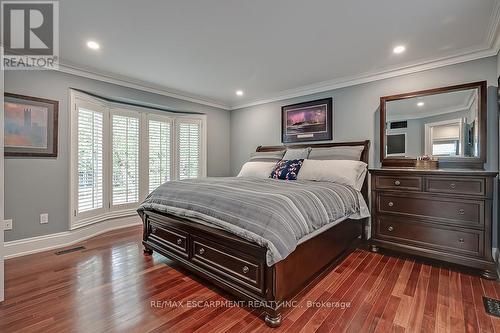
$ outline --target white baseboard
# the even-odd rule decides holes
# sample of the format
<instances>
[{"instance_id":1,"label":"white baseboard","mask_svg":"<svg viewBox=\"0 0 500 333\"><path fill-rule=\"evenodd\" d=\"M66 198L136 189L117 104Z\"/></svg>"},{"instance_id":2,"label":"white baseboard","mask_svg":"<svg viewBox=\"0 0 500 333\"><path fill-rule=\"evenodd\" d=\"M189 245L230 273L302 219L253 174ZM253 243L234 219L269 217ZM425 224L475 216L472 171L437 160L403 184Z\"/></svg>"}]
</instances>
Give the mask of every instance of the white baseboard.
<instances>
[{"instance_id":1,"label":"white baseboard","mask_svg":"<svg viewBox=\"0 0 500 333\"><path fill-rule=\"evenodd\" d=\"M69 246L101 234L110 231L132 226L139 225L142 223L140 217L136 215L127 217L114 219L99 223L94 224L69 231L17 240L5 242L4 245L4 258L8 259L36 253L63 247Z\"/></svg>"}]
</instances>

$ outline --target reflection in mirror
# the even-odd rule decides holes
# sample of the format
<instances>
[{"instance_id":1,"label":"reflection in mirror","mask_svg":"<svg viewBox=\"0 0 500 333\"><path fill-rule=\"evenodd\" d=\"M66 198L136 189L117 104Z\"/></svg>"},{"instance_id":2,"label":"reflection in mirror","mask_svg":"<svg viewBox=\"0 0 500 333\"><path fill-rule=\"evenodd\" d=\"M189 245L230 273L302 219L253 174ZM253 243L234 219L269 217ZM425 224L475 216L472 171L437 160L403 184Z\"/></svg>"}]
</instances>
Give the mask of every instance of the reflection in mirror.
<instances>
[{"instance_id":1,"label":"reflection in mirror","mask_svg":"<svg viewBox=\"0 0 500 333\"><path fill-rule=\"evenodd\" d=\"M448 92L430 95L387 101L386 110L385 155L390 158L414 158L424 155L439 157L479 157L478 139L479 133L478 129L479 119L479 88L465 90Z\"/></svg>"}]
</instances>

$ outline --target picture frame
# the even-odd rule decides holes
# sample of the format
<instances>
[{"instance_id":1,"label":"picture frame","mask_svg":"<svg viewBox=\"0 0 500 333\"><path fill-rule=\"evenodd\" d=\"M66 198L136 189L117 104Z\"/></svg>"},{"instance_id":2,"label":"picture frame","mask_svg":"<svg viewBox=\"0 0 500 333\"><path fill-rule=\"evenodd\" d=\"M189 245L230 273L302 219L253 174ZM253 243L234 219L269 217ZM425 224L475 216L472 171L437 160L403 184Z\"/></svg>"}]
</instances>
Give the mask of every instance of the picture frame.
<instances>
[{"instance_id":1,"label":"picture frame","mask_svg":"<svg viewBox=\"0 0 500 333\"><path fill-rule=\"evenodd\" d=\"M57 157L58 153L58 112L59 102L47 99L10 93L4 93L4 117L5 127L4 136L5 142L4 155L12 157Z\"/></svg>"},{"instance_id":2,"label":"picture frame","mask_svg":"<svg viewBox=\"0 0 500 333\"><path fill-rule=\"evenodd\" d=\"M283 106L281 114L281 121L282 143L292 143L314 141L324 141L333 140L333 98L325 98L291 105Z\"/></svg>"}]
</instances>

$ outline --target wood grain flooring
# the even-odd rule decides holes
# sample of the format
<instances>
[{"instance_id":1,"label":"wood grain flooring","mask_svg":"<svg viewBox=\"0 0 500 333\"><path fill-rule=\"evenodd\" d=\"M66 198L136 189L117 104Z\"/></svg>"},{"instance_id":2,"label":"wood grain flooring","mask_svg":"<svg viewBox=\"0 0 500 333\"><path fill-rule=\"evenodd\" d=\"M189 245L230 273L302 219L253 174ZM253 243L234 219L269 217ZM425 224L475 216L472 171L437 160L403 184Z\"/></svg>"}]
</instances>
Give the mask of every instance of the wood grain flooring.
<instances>
[{"instance_id":1,"label":"wood grain flooring","mask_svg":"<svg viewBox=\"0 0 500 333\"><path fill-rule=\"evenodd\" d=\"M157 254L150 256L143 255L141 243L141 228L133 227L105 234L82 243L87 249L58 256L53 251L12 259L6 261L6 301L0 305L0 332L193 332L477 332L500 332L500 319L486 314L482 302L483 295L500 299L500 284L444 267L432 266L414 259L373 253L363 250L356 250L311 289L299 295L294 306L286 311L281 327L275 330L266 327L258 311L234 306L228 302L233 299L214 287L205 285L193 275L173 265L171 261Z\"/></svg>"}]
</instances>

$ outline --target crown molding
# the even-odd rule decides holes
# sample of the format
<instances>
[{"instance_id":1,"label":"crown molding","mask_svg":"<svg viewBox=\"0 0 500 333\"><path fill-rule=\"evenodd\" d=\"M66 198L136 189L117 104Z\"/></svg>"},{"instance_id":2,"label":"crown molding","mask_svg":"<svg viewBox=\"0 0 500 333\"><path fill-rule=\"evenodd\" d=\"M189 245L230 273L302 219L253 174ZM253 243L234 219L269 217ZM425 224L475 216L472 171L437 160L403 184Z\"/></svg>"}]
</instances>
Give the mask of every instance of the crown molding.
<instances>
[{"instance_id":1,"label":"crown molding","mask_svg":"<svg viewBox=\"0 0 500 333\"><path fill-rule=\"evenodd\" d=\"M463 51L455 55L425 61L419 63L386 70L365 73L352 76L348 76L282 91L267 97L244 103L229 105L223 102L209 99L183 92L174 91L170 88L127 77L112 73L99 73L95 71L60 62L58 71L69 74L118 85L138 90L152 93L177 99L226 110L234 110L308 95L376 81L420 72L433 69L498 55L500 50L500 0L495 0L495 4L491 14L489 26L487 30L484 43L473 49Z\"/></svg>"},{"instance_id":2,"label":"crown molding","mask_svg":"<svg viewBox=\"0 0 500 333\"><path fill-rule=\"evenodd\" d=\"M100 73L74 65L72 65L59 61L57 71L60 72L99 81L113 84L138 90L152 93L177 99L217 108L226 110L230 110L230 106L213 101L207 100L197 96L191 96L187 93L175 92L168 90L164 87L160 86L155 86L150 83L110 73ZM0 47L3 51L3 46L0 41Z\"/></svg>"},{"instance_id":3,"label":"crown molding","mask_svg":"<svg viewBox=\"0 0 500 333\"><path fill-rule=\"evenodd\" d=\"M428 61L416 64L383 71L365 73L360 75L350 76L304 86L283 91L267 98L240 104L229 105L178 92L173 92L164 87L151 85L150 83L109 73L104 74L85 69L72 65L60 63L57 71L61 72L143 91L222 109L227 110L234 110L278 101L342 88L420 72L428 70L471 61L487 57L495 56L499 53L500 45L500 25L498 21L500 18L500 7L499 5L492 15L496 21L488 31L488 42L476 49L456 55ZM500 0L496 1L500 4Z\"/></svg>"},{"instance_id":4,"label":"crown molding","mask_svg":"<svg viewBox=\"0 0 500 333\"><path fill-rule=\"evenodd\" d=\"M488 57L499 55L500 47L500 0L495 0L495 4L489 22L485 42L477 47L472 49L463 51L457 54L451 56L428 60L420 63L383 71L374 72L370 72L358 75L350 76L308 85L279 92L267 98L239 104L232 105L229 109L234 110L278 101L327 91L381 80L420 72L433 69L466 62Z\"/></svg>"},{"instance_id":5,"label":"crown molding","mask_svg":"<svg viewBox=\"0 0 500 333\"><path fill-rule=\"evenodd\" d=\"M431 112L427 111L420 110L417 115L393 114L391 114L392 121L398 121L408 119L418 119L436 116L436 115L445 114L464 111L470 110L473 104L476 99L476 94L472 91L464 104L463 102L461 105L454 107L443 108L432 111Z\"/></svg>"},{"instance_id":6,"label":"crown molding","mask_svg":"<svg viewBox=\"0 0 500 333\"><path fill-rule=\"evenodd\" d=\"M420 72L433 69L498 55L498 49L491 47L490 48L479 50L456 56L446 57L436 60L424 62L414 65L401 67L397 69L393 69L384 71L366 73L361 75L351 76L309 85L298 88L283 91L275 95L265 99L256 100L251 102L234 105L230 108L232 110L259 105L297 97L338 89L342 88L381 80Z\"/></svg>"},{"instance_id":7,"label":"crown molding","mask_svg":"<svg viewBox=\"0 0 500 333\"><path fill-rule=\"evenodd\" d=\"M404 115L398 114L392 115L391 113L391 118L390 122L396 121L420 119L432 117L440 115L452 113L464 111L468 110L467 106L459 106L459 107L444 109L436 110L432 112L420 113L417 115Z\"/></svg>"},{"instance_id":8,"label":"crown molding","mask_svg":"<svg viewBox=\"0 0 500 333\"><path fill-rule=\"evenodd\" d=\"M490 46L492 49L497 51L497 55L500 50L500 0L495 0L495 5L491 15L489 28L487 33L486 44Z\"/></svg>"},{"instance_id":9,"label":"crown molding","mask_svg":"<svg viewBox=\"0 0 500 333\"><path fill-rule=\"evenodd\" d=\"M152 93L177 99L204 105L217 108L228 110L231 108L227 105L216 102L204 99L200 97L190 95L185 93L177 92L173 92L163 87L155 85L142 81L109 73L105 74L86 69L81 68L77 66L63 63L60 62L57 71L64 73L87 78L104 82L118 85L134 89Z\"/></svg>"}]
</instances>

